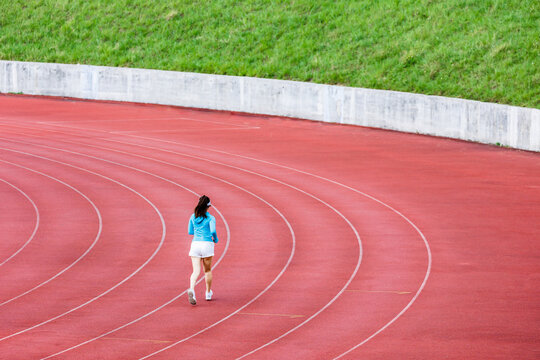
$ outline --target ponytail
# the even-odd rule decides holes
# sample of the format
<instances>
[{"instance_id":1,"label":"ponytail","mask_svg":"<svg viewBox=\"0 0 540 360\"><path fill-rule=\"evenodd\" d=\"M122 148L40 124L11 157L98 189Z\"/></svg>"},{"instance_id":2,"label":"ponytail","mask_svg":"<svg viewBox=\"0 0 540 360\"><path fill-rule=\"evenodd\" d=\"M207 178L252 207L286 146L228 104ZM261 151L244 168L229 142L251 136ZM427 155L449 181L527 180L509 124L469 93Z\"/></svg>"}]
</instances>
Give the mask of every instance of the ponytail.
<instances>
[{"instance_id":1,"label":"ponytail","mask_svg":"<svg viewBox=\"0 0 540 360\"><path fill-rule=\"evenodd\" d=\"M204 195L199 198L199 201L197 205L194 210L195 218L200 217L204 217L206 218L207 211L209 206L210 206L210 199L205 195Z\"/></svg>"}]
</instances>

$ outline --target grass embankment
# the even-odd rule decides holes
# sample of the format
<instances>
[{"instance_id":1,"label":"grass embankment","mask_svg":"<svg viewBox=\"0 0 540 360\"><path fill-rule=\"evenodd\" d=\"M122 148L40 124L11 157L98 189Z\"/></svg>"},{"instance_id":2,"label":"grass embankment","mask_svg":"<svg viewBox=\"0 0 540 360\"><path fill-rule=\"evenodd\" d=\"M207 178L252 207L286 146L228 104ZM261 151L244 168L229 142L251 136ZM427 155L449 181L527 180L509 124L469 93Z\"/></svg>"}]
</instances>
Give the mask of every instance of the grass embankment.
<instances>
[{"instance_id":1,"label":"grass embankment","mask_svg":"<svg viewBox=\"0 0 540 360\"><path fill-rule=\"evenodd\" d=\"M68 0L13 0L0 2L0 58L9 60L89 64L160 69L295 80L432 94L540 108L540 2L536 0L330 0L262 1L258 0L228 1L118 0L108 1Z\"/></svg>"}]
</instances>

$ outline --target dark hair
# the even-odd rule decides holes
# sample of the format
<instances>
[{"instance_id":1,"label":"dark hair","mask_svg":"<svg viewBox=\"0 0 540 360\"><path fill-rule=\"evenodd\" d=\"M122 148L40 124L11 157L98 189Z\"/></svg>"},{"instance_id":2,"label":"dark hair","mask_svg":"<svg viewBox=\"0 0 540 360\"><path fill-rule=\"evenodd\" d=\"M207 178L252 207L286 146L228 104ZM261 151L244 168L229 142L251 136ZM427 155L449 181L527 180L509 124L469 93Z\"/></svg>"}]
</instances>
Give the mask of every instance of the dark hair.
<instances>
[{"instance_id":1,"label":"dark hair","mask_svg":"<svg viewBox=\"0 0 540 360\"><path fill-rule=\"evenodd\" d=\"M206 214L209 206L210 200L206 195L202 195L199 199L199 201L197 205L194 210L195 217L205 217L206 219Z\"/></svg>"}]
</instances>

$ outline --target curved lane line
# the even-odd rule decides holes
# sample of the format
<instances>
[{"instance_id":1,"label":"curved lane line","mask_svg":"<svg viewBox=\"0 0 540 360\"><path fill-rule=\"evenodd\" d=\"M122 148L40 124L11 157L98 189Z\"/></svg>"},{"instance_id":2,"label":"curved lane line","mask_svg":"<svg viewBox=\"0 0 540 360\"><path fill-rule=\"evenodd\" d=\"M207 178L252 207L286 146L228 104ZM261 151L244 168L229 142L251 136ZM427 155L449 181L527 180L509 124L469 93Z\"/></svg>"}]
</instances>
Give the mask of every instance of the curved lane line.
<instances>
[{"instance_id":1,"label":"curved lane line","mask_svg":"<svg viewBox=\"0 0 540 360\"><path fill-rule=\"evenodd\" d=\"M72 267L89 253L98 241L101 235L102 231L102 219L101 214L98 209L96 205L84 194L80 191L74 187L56 178L41 172L26 167L21 165L17 164L4 160L0 160L2 162L7 163L12 165L41 175L49 178L62 184L71 189L80 195L89 202L94 209L98 217L98 231L95 238L89 248L74 262L68 266L52 277L29 290L17 296L3 302L0 305L1 306L5 305L41 287L50 282L68 270Z\"/></svg>"},{"instance_id":2,"label":"curved lane line","mask_svg":"<svg viewBox=\"0 0 540 360\"><path fill-rule=\"evenodd\" d=\"M12 187L21 193L32 205L34 209L36 216L36 222L32 233L29 238L19 249L6 259L0 263L0 267L1 266L8 262L25 248L33 239L39 227L40 223L40 214L38 208L34 202L26 193L16 186L7 181L3 179L0 179L3 182Z\"/></svg>"},{"instance_id":3,"label":"curved lane line","mask_svg":"<svg viewBox=\"0 0 540 360\"><path fill-rule=\"evenodd\" d=\"M96 175L103 178L111 181L131 191L146 201L155 210L159 217L162 225L162 236L158 246L152 255L137 269L127 277L106 291L90 300L64 313L45 321L0 339L2 341L21 334L58 319L87 305L102 297L112 291L135 275L153 259L163 245L166 233L166 226L162 215L156 206L144 196L128 186L106 176L69 164L37 155L6 148L0 147L1 150L9 151L26 155L54 162ZM3 139L6 140L10 139Z\"/></svg>"}]
</instances>

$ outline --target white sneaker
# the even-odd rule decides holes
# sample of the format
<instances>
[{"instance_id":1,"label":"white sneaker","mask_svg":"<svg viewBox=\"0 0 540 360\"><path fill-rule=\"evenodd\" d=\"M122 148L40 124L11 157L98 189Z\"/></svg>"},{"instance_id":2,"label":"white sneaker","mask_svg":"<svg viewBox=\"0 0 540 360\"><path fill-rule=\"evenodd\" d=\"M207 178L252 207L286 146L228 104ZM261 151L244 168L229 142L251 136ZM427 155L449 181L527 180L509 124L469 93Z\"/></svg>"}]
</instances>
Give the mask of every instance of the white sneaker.
<instances>
[{"instance_id":1,"label":"white sneaker","mask_svg":"<svg viewBox=\"0 0 540 360\"><path fill-rule=\"evenodd\" d=\"M189 303L192 305L196 305L196 300L195 293L193 289L188 289L188 295Z\"/></svg>"},{"instance_id":2,"label":"white sneaker","mask_svg":"<svg viewBox=\"0 0 540 360\"><path fill-rule=\"evenodd\" d=\"M213 293L212 289L210 292L206 292L206 300L209 301L211 300Z\"/></svg>"}]
</instances>

